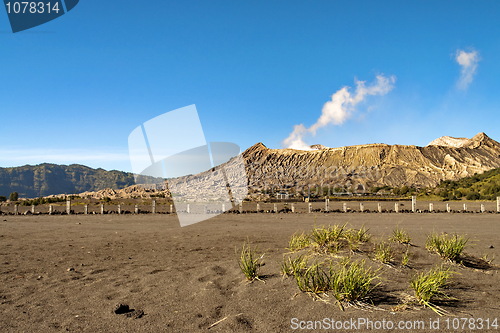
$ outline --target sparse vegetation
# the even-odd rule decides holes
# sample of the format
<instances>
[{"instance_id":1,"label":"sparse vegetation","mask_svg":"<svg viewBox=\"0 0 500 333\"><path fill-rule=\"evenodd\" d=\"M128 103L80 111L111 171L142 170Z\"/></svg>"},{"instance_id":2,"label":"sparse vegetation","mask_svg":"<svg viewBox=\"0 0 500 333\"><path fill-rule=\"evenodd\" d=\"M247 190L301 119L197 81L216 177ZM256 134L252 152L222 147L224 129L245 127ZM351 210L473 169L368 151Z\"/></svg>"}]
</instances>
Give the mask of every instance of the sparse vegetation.
<instances>
[{"instance_id":1,"label":"sparse vegetation","mask_svg":"<svg viewBox=\"0 0 500 333\"><path fill-rule=\"evenodd\" d=\"M249 242L245 242L242 247L239 259L239 265L241 270L247 279L247 280L252 281L259 279L259 270L262 263L263 254L259 256L256 249L252 248Z\"/></svg>"},{"instance_id":2,"label":"sparse vegetation","mask_svg":"<svg viewBox=\"0 0 500 333\"><path fill-rule=\"evenodd\" d=\"M394 258L393 254L393 250L389 243L388 244L384 242L383 242L376 245L374 255L375 259L385 264L387 264L391 263Z\"/></svg>"},{"instance_id":3,"label":"sparse vegetation","mask_svg":"<svg viewBox=\"0 0 500 333\"><path fill-rule=\"evenodd\" d=\"M294 254L286 254L280 267L280 272L283 277L292 277L300 291L309 293L327 303L333 298L343 310L345 304L357 304L361 301L366 301L368 296L377 285L376 280L380 278L379 273L383 268L382 264L389 264L402 274L408 274L409 270L400 270L401 267L409 267L412 256L410 238L407 232L400 228L394 229L389 240L365 246L362 252L349 252L341 250L356 249L364 243L368 243L372 237L364 226L359 229L347 228L346 224L316 227L309 233L303 232L293 234L289 242L289 250L301 252ZM446 314L445 310L433 303L444 298L449 298L443 291L448 285L448 281L454 272L446 264L418 273L409 279L410 286L414 292L416 301L402 300L400 309L407 309L409 305L417 303L431 309L440 315ZM463 263L467 268L466 260L470 258L462 255L468 241L464 236L443 234L430 234L426 243L426 248L451 261L459 262L463 256ZM249 281L257 280L260 259L253 249L245 242L240 257L240 267ZM362 256L373 258L380 263L370 263L376 267L367 266ZM488 258L484 256L483 262L488 263ZM414 254L418 258L422 253ZM370 247L373 251L368 254Z\"/></svg>"},{"instance_id":4,"label":"sparse vegetation","mask_svg":"<svg viewBox=\"0 0 500 333\"><path fill-rule=\"evenodd\" d=\"M346 239L350 242L357 242L364 243L368 242L371 238L371 236L368 232L368 228L367 230L363 225L359 230L354 229L350 229L345 233L346 237Z\"/></svg>"},{"instance_id":5,"label":"sparse vegetation","mask_svg":"<svg viewBox=\"0 0 500 333\"><path fill-rule=\"evenodd\" d=\"M408 233L398 227L395 229L394 229L391 237L390 240L397 243L404 244L410 244L411 239Z\"/></svg>"},{"instance_id":6,"label":"sparse vegetation","mask_svg":"<svg viewBox=\"0 0 500 333\"><path fill-rule=\"evenodd\" d=\"M434 234L429 235L426 242L426 248L430 251L438 253L442 258L447 259L451 261L459 263L464 250L468 240L465 236L441 234L432 233Z\"/></svg>"},{"instance_id":7,"label":"sparse vegetation","mask_svg":"<svg viewBox=\"0 0 500 333\"><path fill-rule=\"evenodd\" d=\"M302 249L310 245L310 240L309 236L302 232L303 233L297 234L299 233L292 235L292 236L289 242L289 247L287 248L291 251L297 251Z\"/></svg>"},{"instance_id":8,"label":"sparse vegetation","mask_svg":"<svg viewBox=\"0 0 500 333\"><path fill-rule=\"evenodd\" d=\"M21 205L24 206L39 205L55 203L60 202L65 202L67 198L59 197L46 198L41 197L39 198L28 200L30 199L21 201Z\"/></svg>"},{"instance_id":9,"label":"sparse vegetation","mask_svg":"<svg viewBox=\"0 0 500 333\"><path fill-rule=\"evenodd\" d=\"M327 247L330 243L338 241L343 235L346 224L340 226L336 225L327 227L317 227L312 230L311 236L311 240L318 246L322 248Z\"/></svg>"},{"instance_id":10,"label":"sparse vegetation","mask_svg":"<svg viewBox=\"0 0 500 333\"><path fill-rule=\"evenodd\" d=\"M409 251L409 247L407 247L405 252L403 254L401 260L401 265L404 267L409 267L410 256L411 256Z\"/></svg>"},{"instance_id":11,"label":"sparse vegetation","mask_svg":"<svg viewBox=\"0 0 500 333\"><path fill-rule=\"evenodd\" d=\"M346 228L346 224L342 225L343 226L335 225L327 227L317 227L313 229L310 236L311 242L317 252L324 252L329 253L338 251L347 244L346 236L347 232Z\"/></svg>"},{"instance_id":12,"label":"sparse vegetation","mask_svg":"<svg viewBox=\"0 0 500 333\"><path fill-rule=\"evenodd\" d=\"M10 193L9 197L9 201L17 201L19 199L19 195L18 192L14 192Z\"/></svg>"},{"instance_id":13,"label":"sparse vegetation","mask_svg":"<svg viewBox=\"0 0 500 333\"><path fill-rule=\"evenodd\" d=\"M373 282L378 278L377 272L373 271L371 268L367 268L364 261L347 261L340 264L327 263L316 263L295 275L295 279L300 290L306 292L310 292L315 294L326 293L333 295L342 307L342 302L353 302L361 300L367 296L376 286Z\"/></svg>"},{"instance_id":14,"label":"sparse vegetation","mask_svg":"<svg viewBox=\"0 0 500 333\"><path fill-rule=\"evenodd\" d=\"M289 257L285 258L281 266L281 274L284 276L294 276L298 274L307 268L307 260L305 256L301 255L294 258Z\"/></svg>"},{"instance_id":15,"label":"sparse vegetation","mask_svg":"<svg viewBox=\"0 0 500 333\"><path fill-rule=\"evenodd\" d=\"M442 289L447 286L448 280L453 273L450 269L443 266L438 266L427 272L423 272L414 276L410 282L410 287L415 291L415 296L420 304L426 305L441 316L446 312L430 302L434 300L438 297L450 298L443 293Z\"/></svg>"}]
</instances>

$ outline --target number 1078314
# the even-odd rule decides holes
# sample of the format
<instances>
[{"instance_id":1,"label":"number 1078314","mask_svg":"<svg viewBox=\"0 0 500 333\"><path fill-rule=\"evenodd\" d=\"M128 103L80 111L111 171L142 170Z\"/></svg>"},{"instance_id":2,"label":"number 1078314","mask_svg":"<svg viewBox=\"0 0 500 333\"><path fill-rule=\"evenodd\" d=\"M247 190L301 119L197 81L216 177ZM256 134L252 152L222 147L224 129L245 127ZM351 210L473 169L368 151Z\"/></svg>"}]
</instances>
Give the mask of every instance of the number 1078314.
<instances>
[{"instance_id":1,"label":"number 1078314","mask_svg":"<svg viewBox=\"0 0 500 333\"><path fill-rule=\"evenodd\" d=\"M42 14L59 13L60 10L62 10L59 6L59 2L48 2L24 1L22 2L6 2L5 4L8 14Z\"/></svg>"}]
</instances>

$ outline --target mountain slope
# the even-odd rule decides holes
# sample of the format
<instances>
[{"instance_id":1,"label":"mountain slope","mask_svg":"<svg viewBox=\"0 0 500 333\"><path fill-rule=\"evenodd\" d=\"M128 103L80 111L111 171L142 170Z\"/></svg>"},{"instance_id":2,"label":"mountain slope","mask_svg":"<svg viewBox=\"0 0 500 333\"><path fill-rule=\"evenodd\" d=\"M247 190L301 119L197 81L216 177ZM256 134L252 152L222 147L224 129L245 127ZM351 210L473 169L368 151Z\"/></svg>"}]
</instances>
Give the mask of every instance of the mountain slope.
<instances>
[{"instance_id":1,"label":"mountain slope","mask_svg":"<svg viewBox=\"0 0 500 333\"><path fill-rule=\"evenodd\" d=\"M479 133L460 147L449 145L429 145L425 147L379 144L373 144L306 151L290 149L270 149L259 143L246 150L243 155L247 164L247 172L250 187L254 189L262 189L274 186L301 188L305 186L335 186L349 188L369 188L373 186L391 186L434 187L443 180L455 180L500 167L500 144L483 133Z\"/></svg>"},{"instance_id":2,"label":"mountain slope","mask_svg":"<svg viewBox=\"0 0 500 333\"><path fill-rule=\"evenodd\" d=\"M42 164L34 166L28 165L20 167L8 168L0 168L0 195L7 196L12 192L18 192L21 197L33 197L46 196L56 194L70 194L88 191L95 191L107 188L117 189L126 187L135 184L133 174L114 170L108 171L101 169L93 169L86 166L73 164L73 165Z\"/></svg>"}]
</instances>

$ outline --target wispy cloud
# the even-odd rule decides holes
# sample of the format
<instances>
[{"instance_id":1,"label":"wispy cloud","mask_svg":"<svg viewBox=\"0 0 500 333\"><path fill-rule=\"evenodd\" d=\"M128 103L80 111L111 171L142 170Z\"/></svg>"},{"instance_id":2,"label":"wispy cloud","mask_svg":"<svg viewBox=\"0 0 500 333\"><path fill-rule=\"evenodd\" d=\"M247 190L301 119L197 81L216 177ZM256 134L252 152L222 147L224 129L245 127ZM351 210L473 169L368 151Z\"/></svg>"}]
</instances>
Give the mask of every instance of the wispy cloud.
<instances>
[{"instance_id":1,"label":"wispy cloud","mask_svg":"<svg viewBox=\"0 0 500 333\"><path fill-rule=\"evenodd\" d=\"M387 77L383 75L378 75L375 82L369 85L364 81L355 80L356 88L352 94L349 87L343 87L332 95L330 100L324 104L321 115L316 122L311 127L307 128L302 124L295 125L292 132L283 142L284 146L288 148L307 150L311 148L304 142L304 138L307 134L316 135L317 130L331 124L336 125L340 125L350 118L356 110L356 106L363 101L369 96L384 95L393 89L397 77L393 76Z\"/></svg>"},{"instance_id":2,"label":"wispy cloud","mask_svg":"<svg viewBox=\"0 0 500 333\"><path fill-rule=\"evenodd\" d=\"M114 150L110 148L109 151L104 150L98 151L94 149L25 149L0 149L0 166L8 167L29 164L54 163L57 164L81 164L93 167L100 167L108 169L115 169L124 170L123 168L130 169L128 152Z\"/></svg>"},{"instance_id":3,"label":"wispy cloud","mask_svg":"<svg viewBox=\"0 0 500 333\"><path fill-rule=\"evenodd\" d=\"M462 90L466 90L472 82L476 73L479 61L480 60L478 51L474 50L469 52L462 50L457 50L455 58L456 62L460 65L461 69L460 77L457 83L457 87Z\"/></svg>"}]
</instances>

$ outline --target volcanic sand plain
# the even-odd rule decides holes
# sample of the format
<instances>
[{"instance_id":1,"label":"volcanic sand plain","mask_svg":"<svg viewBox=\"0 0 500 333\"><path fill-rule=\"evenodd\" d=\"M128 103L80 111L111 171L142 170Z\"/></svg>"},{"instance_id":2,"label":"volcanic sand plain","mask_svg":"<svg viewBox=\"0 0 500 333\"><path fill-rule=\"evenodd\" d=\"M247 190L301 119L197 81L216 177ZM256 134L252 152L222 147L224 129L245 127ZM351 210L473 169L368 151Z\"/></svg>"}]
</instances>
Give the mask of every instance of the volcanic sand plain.
<instances>
[{"instance_id":1,"label":"volcanic sand plain","mask_svg":"<svg viewBox=\"0 0 500 333\"><path fill-rule=\"evenodd\" d=\"M291 318L308 321L330 318L336 320L359 319L401 321L437 320L439 316L430 309L422 306L402 306L413 294L408 281L412 276L444 262L438 255L429 253L425 248L426 236L432 232L458 233L470 237L465 253L473 257L500 258L500 214L444 213L425 214L411 213L329 213L273 214L224 214L200 223L181 228L175 215L142 215L0 216L0 332L166 332L291 332ZM371 293L368 307L347 306L343 312L335 302L324 303L299 290L293 278L281 278L280 267L291 235L300 231L309 232L314 226L345 224L351 228L368 227L373 242L386 240L396 227L406 230L412 239L410 267L383 265L374 261L370 252L354 254L380 270L379 286ZM451 298L439 305L450 314L440 318L442 331L446 331L443 321L447 318L479 318L492 320L500 316L500 275L494 260L491 267L482 269L449 263L455 273L446 292ZM247 282L239 268L237 259L242 244L248 240L263 254L262 281ZM120 303L129 305L131 311L127 314L114 314L114 306ZM414 332L437 332L427 327Z\"/></svg>"}]
</instances>

